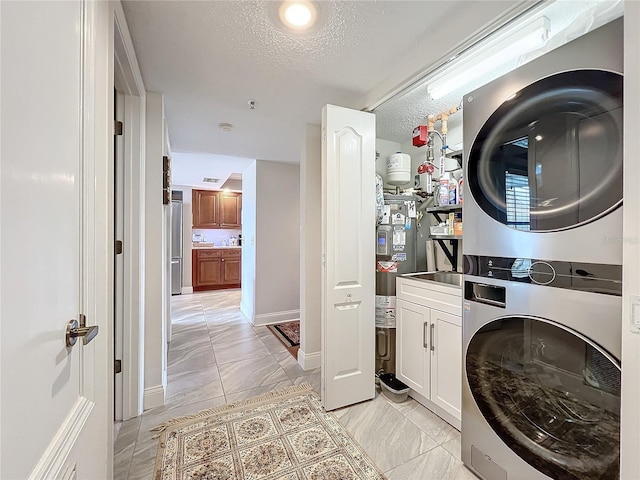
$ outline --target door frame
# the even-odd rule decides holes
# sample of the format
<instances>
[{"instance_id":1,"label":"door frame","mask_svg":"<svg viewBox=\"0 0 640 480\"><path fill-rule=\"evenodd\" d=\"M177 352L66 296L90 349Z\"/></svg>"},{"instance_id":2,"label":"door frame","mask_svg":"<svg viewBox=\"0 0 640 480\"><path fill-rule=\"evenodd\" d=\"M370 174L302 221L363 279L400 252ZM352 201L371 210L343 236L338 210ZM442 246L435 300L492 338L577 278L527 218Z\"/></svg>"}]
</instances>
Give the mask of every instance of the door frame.
<instances>
[{"instance_id":1,"label":"door frame","mask_svg":"<svg viewBox=\"0 0 640 480\"><path fill-rule=\"evenodd\" d=\"M116 420L125 420L142 414L143 409L144 365L140 355L144 338L144 262L145 133L146 92L122 5L118 2L112 2L114 6L112 19L113 41L110 55L110 106L114 105L114 89L123 96L124 139L124 153L122 161L124 168L124 185L120 192L124 206L123 257L123 298L116 298L116 302L122 302L118 306L123 315L116 320L116 333L114 339L116 350L122 354L122 368L121 379L115 383ZM113 141L110 145L110 159L114 159ZM110 220L111 229L114 224L114 217L111 211ZM113 197L114 184L112 179L110 190Z\"/></svg>"}]
</instances>

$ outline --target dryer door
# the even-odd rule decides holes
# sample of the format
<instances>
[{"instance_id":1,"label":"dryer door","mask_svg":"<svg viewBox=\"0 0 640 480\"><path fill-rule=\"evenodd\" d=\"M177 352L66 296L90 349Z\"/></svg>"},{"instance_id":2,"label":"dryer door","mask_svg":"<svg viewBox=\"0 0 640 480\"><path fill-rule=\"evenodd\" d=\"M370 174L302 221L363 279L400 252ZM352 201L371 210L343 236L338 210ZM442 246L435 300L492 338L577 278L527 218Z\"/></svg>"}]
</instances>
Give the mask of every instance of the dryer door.
<instances>
[{"instance_id":1,"label":"dryer door","mask_svg":"<svg viewBox=\"0 0 640 480\"><path fill-rule=\"evenodd\" d=\"M551 478L576 479L615 479L619 477L620 381L620 366L612 356L581 335L550 321L531 317L507 317L495 320L484 326L471 338L466 355L467 379L474 399L485 420L508 447L530 465Z\"/></svg>"},{"instance_id":2,"label":"dryer door","mask_svg":"<svg viewBox=\"0 0 640 480\"><path fill-rule=\"evenodd\" d=\"M469 150L467 180L472 195L482 210L494 219L511 228L535 232L545 232L569 229L593 221L622 204L622 187L623 77L616 73L597 70L580 70L556 74L533 83L510 96L489 118L480 130Z\"/></svg>"}]
</instances>

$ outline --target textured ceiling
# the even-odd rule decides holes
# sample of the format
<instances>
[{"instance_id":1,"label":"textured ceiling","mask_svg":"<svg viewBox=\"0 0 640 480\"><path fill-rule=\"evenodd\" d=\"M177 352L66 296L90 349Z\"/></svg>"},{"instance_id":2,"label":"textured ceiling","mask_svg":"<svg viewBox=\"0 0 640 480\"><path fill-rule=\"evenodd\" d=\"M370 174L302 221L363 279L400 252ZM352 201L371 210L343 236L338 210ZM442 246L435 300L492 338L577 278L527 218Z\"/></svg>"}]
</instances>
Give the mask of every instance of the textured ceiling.
<instances>
[{"instance_id":1,"label":"textured ceiling","mask_svg":"<svg viewBox=\"0 0 640 480\"><path fill-rule=\"evenodd\" d=\"M150 1L132 0L123 3L126 16L147 91L163 92L171 145L174 152L193 152L298 163L306 124L320 124L321 107L329 103L360 109L373 105L370 100L383 97L438 59L450 49L522 2L508 1L319 1L320 23L312 32L302 36L288 33L274 19L278 1ZM234 124L232 131L223 132L217 126L223 122ZM256 109L250 110L247 100L256 100Z\"/></svg>"},{"instance_id":2,"label":"textured ceiling","mask_svg":"<svg viewBox=\"0 0 640 480\"><path fill-rule=\"evenodd\" d=\"M408 141L415 126L423 123L426 115L438 113L459 104L464 93L486 82L484 78L438 101L429 99L424 81L412 88L404 88L432 71L454 53L478 40L489 30L522 12L535 6L551 20L551 41L537 55L622 14L623 0L493 1L467 0L317 1L320 22L313 30L303 35L290 34L277 21L278 1L160 1L130 0L123 3L126 16L147 90L163 93L173 157L174 180L186 185L220 188L232 173L241 171L254 159L299 163L306 123L319 124L321 108L328 103L359 109L375 108L378 137L400 143ZM463 113L450 118L451 129L462 123ZM221 179L218 184L201 184L203 176ZM218 127L218 123L231 123L234 129L225 132ZM503 71L527 61L529 57L519 59ZM255 109L249 108L248 100L255 100Z\"/></svg>"},{"instance_id":3,"label":"textured ceiling","mask_svg":"<svg viewBox=\"0 0 640 480\"><path fill-rule=\"evenodd\" d=\"M425 117L430 114L436 114L462 104L462 96L534 58L616 18L623 14L623 1L582 0L563 0L555 2L547 2L538 6L508 27L516 31L520 28L517 25L527 23L532 18L547 17L549 29L548 42L538 50L493 70L490 75L481 77L444 97L433 101L427 93L427 80L422 81L414 87L400 93L374 110L376 114L377 137L400 143L408 142L414 127L425 123ZM464 112L450 118L449 125L451 129L461 125ZM459 60L469 56L474 57L474 48L470 48Z\"/></svg>"}]
</instances>

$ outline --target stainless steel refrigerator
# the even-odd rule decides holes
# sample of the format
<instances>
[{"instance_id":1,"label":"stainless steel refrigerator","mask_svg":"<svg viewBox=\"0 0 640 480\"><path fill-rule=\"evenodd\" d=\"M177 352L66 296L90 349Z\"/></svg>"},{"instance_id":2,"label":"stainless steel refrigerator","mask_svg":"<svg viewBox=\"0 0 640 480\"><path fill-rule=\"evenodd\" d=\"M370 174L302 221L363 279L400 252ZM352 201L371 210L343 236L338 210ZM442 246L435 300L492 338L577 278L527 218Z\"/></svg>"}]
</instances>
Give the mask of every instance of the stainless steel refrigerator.
<instances>
[{"instance_id":1,"label":"stainless steel refrigerator","mask_svg":"<svg viewBox=\"0 0 640 480\"><path fill-rule=\"evenodd\" d=\"M173 199L171 203L171 291L172 295L181 294L182 282L182 258L183 244L182 221L182 210L183 204L181 200ZM183 193L181 192L173 192L175 198L175 193Z\"/></svg>"}]
</instances>

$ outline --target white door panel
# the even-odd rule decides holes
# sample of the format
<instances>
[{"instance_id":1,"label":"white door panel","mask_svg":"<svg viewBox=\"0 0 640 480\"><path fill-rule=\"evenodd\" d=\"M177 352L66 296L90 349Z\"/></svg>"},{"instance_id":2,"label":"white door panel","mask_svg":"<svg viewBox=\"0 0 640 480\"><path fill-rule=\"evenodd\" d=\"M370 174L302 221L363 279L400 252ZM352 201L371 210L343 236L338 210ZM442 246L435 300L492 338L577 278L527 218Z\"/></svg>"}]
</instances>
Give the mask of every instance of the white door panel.
<instances>
[{"instance_id":1,"label":"white door panel","mask_svg":"<svg viewBox=\"0 0 640 480\"><path fill-rule=\"evenodd\" d=\"M375 261L375 116L368 113L327 105L323 110L322 173L323 225L322 336L322 399L325 409L330 410L372 398L375 392L374 381L374 357L375 329L374 325Z\"/></svg>"},{"instance_id":2,"label":"white door panel","mask_svg":"<svg viewBox=\"0 0 640 480\"><path fill-rule=\"evenodd\" d=\"M87 48L94 47L95 27L90 25L95 5L79 1L45 2L0 2L1 66L1 217L0 263L2 267L0 360L2 401L0 424L2 431L0 478L69 478L74 470L83 472L82 478L103 478L107 473L107 451L97 453L90 446L103 445L108 433L103 417L105 402L96 403L97 383L102 380L95 370L97 339L85 347L80 339L72 349L65 346L65 325L82 312L88 296L95 295L94 271L87 268L90 257L89 240L95 233L86 192L96 190L85 185L93 152L86 147L94 145L87 137L94 134L86 123L93 115L94 102L87 59L93 58ZM87 324L91 325L97 319L88 317Z\"/></svg>"},{"instance_id":3,"label":"white door panel","mask_svg":"<svg viewBox=\"0 0 640 480\"><path fill-rule=\"evenodd\" d=\"M462 336L461 317L431 309L431 320L434 324L434 354L432 358L431 399L435 404L441 407L456 418L461 418L462 350Z\"/></svg>"},{"instance_id":4,"label":"white door panel","mask_svg":"<svg viewBox=\"0 0 640 480\"><path fill-rule=\"evenodd\" d=\"M430 346L433 340L430 336L431 310L427 307L398 299L396 303L396 336L397 348L396 363L397 377L418 393L427 399L430 395L431 361Z\"/></svg>"}]
</instances>

